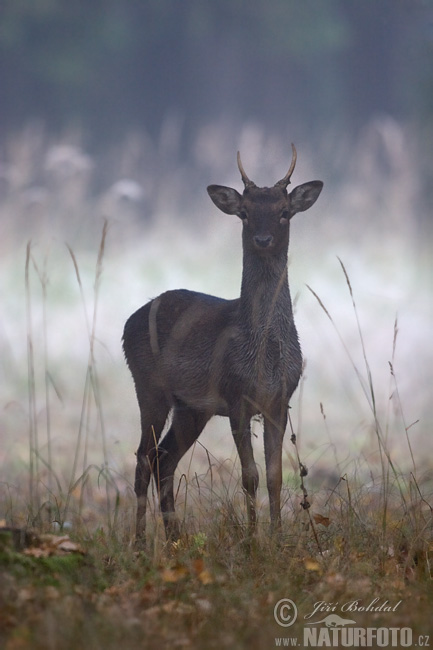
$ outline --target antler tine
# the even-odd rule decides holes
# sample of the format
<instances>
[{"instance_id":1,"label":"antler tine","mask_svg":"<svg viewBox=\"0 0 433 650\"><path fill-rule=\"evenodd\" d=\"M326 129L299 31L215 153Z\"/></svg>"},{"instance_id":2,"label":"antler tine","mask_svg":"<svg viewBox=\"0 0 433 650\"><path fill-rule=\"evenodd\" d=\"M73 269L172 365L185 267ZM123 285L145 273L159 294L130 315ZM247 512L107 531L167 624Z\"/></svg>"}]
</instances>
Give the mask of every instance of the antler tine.
<instances>
[{"instance_id":1,"label":"antler tine","mask_svg":"<svg viewBox=\"0 0 433 650\"><path fill-rule=\"evenodd\" d=\"M237 155L237 162L238 166L245 188L255 186L254 182L250 180L246 174L241 161L240 153L238 150Z\"/></svg>"},{"instance_id":2,"label":"antler tine","mask_svg":"<svg viewBox=\"0 0 433 650\"><path fill-rule=\"evenodd\" d=\"M295 168L296 163L297 159L297 154L295 146L292 142L291 144L292 150L292 159L290 167L287 173L284 178L279 181L274 185L279 186L281 186L279 185L286 187L290 182L291 175L292 175Z\"/></svg>"}]
</instances>

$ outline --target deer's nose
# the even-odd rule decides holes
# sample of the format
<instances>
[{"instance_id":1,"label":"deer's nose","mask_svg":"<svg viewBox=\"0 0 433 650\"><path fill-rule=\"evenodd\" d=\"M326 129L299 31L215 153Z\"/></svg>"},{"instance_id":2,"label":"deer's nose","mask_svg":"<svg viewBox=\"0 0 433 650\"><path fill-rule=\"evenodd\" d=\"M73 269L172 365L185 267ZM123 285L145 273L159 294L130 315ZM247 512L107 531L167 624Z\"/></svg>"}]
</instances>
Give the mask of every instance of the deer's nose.
<instances>
[{"instance_id":1,"label":"deer's nose","mask_svg":"<svg viewBox=\"0 0 433 650\"><path fill-rule=\"evenodd\" d=\"M266 248L270 246L272 244L273 240L273 236L271 235L255 235L253 239L256 246L256 247L261 248Z\"/></svg>"}]
</instances>

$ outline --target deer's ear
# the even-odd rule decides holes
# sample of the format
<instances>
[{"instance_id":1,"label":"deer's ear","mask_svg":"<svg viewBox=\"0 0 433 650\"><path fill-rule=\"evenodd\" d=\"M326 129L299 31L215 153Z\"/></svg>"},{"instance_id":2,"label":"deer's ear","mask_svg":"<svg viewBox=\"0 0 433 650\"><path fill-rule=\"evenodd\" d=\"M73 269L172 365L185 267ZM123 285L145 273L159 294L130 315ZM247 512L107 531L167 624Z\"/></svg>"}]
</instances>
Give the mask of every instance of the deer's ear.
<instances>
[{"instance_id":1,"label":"deer's ear","mask_svg":"<svg viewBox=\"0 0 433 650\"><path fill-rule=\"evenodd\" d=\"M323 187L323 181L312 181L298 186L293 189L289 196L290 200L290 212L291 216L299 212L307 210L315 203L321 192Z\"/></svg>"},{"instance_id":2,"label":"deer's ear","mask_svg":"<svg viewBox=\"0 0 433 650\"><path fill-rule=\"evenodd\" d=\"M226 214L239 214L240 210L241 202L242 197L236 190L228 187L216 185L211 185L207 187L208 194L216 206Z\"/></svg>"}]
</instances>

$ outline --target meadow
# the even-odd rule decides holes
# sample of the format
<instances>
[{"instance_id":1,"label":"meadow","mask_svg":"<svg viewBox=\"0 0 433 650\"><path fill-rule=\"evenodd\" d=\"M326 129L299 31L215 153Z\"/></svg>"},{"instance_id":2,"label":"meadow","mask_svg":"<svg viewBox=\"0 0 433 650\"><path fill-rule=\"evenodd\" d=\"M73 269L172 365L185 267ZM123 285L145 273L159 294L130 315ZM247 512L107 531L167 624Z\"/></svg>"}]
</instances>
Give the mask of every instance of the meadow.
<instances>
[{"instance_id":1,"label":"meadow","mask_svg":"<svg viewBox=\"0 0 433 650\"><path fill-rule=\"evenodd\" d=\"M309 143L297 142L298 162L293 184L319 178L325 181L324 192L311 212L295 217L291 229L289 278L305 363L302 381L291 402L291 425L284 446L283 535L277 541L269 537L260 421L254 422L254 446L260 474L258 533L249 539L238 461L227 421L215 417L178 468L176 506L184 536L174 545L166 545L157 506L157 487L150 493L149 540L146 553L134 550L134 452L139 442L139 416L132 383L120 349L123 323L137 307L166 289L184 287L230 298L239 295L241 267L240 222L215 210L204 190L209 182L241 187L234 154L239 147L249 176L259 184L270 184L285 172L290 156L283 140L250 123L237 133L218 123L197 134L187 163L181 156L181 129L169 120L157 144L135 133L117 150L92 158L85 151L79 132L53 139L35 124L3 146L0 212L1 246L0 387L0 640L6 649L102 647L270 647L301 644L310 618L318 622L334 611L362 628L411 628L413 646L430 644L433 569L431 428L433 419L432 272L431 241L419 197L416 152L410 150L411 130L384 118L368 126L359 142L339 142L331 132L313 151ZM289 628L278 624L278 603L287 598L298 606L298 618ZM309 469L301 481L299 460ZM306 490L310 507L302 508Z\"/></svg>"}]
</instances>

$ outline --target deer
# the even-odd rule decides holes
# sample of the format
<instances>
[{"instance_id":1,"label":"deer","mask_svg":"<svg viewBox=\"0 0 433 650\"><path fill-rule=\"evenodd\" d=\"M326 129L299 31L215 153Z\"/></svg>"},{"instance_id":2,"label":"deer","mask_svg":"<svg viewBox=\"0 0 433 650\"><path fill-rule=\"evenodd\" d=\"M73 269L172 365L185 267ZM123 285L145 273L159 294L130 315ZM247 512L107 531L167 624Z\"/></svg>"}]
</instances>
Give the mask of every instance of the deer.
<instances>
[{"instance_id":1,"label":"deer","mask_svg":"<svg viewBox=\"0 0 433 650\"><path fill-rule=\"evenodd\" d=\"M239 151L237 162L244 188L241 195L236 189L219 185L209 185L206 190L214 204L224 213L237 216L241 220L243 260L240 298L229 300L185 289L166 291L137 310L125 323L123 338L124 354L133 379L141 416L141 438L136 455L135 490L137 500L136 539L138 544L145 539L147 494L152 475L157 484L160 506L167 539L174 541L180 538L181 528L175 513L174 474L179 461L197 439L211 417L215 415L228 417L236 448L240 459L242 487L245 494L248 530L255 531L257 522L256 499L259 477L252 446L251 419L258 416L262 417L267 490L269 499L271 533L281 530L282 452L290 399L300 380L303 360L294 319L288 279L288 256L290 221L294 215L307 210L315 203L323 187L323 181L315 180L298 186L288 193L297 158L296 148L292 143L292 160L287 174L272 187L258 187L245 173ZM171 424L162 440L160 438L170 413Z\"/></svg>"}]
</instances>

